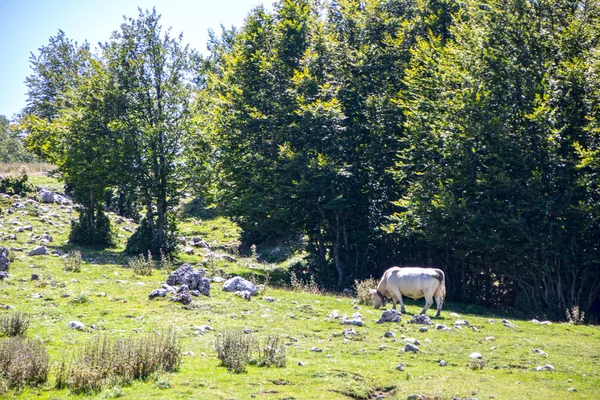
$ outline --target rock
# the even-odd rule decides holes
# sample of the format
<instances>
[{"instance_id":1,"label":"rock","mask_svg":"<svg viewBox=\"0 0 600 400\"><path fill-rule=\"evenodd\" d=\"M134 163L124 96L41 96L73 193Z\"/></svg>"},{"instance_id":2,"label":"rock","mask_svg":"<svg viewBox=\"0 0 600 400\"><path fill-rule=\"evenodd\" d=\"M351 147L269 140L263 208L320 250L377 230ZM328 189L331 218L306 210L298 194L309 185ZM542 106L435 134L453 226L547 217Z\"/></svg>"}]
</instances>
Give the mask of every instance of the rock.
<instances>
[{"instance_id":1,"label":"rock","mask_svg":"<svg viewBox=\"0 0 600 400\"><path fill-rule=\"evenodd\" d=\"M189 264L185 263L176 270L170 274L165 283L170 286L181 285L187 285L189 290L197 290L202 294L206 296L210 296L210 281L205 276L204 270L200 269L196 270Z\"/></svg>"},{"instance_id":2,"label":"rock","mask_svg":"<svg viewBox=\"0 0 600 400\"><path fill-rule=\"evenodd\" d=\"M187 243L186 238L182 236L178 236L180 237L177 237L177 241L179 245L181 245L185 246Z\"/></svg>"},{"instance_id":3,"label":"rock","mask_svg":"<svg viewBox=\"0 0 600 400\"><path fill-rule=\"evenodd\" d=\"M320 352L324 351L322 349L315 346L311 348L310 351L316 352Z\"/></svg>"},{"instance_id":4,"label":"rock","mask_svg":"<svg viewBox=\"0 0 600 400\"><path fill-rule=\"evenodd\" d=\"M569 387L568 392L576 392L577 391L576 388L572 388L574 387L570 388Z\"/></svg>"},{"instance_id":5,"label":"rock","mask_svg":"<svg viewBox=\"0 0 600 400\"><path fill-rule=\"evenodd\" d=\"M28 226L24 226L23 229L25 231L31 231L33 230L33 226L31 225L26 225Z\"/></svg>"},{"instance_id":6,"label":"rock","mask_svg":"<svg viewBox=\"0 0 600 400\"><path fill-rule=\"evenodd\" d=\"M273 303L274 302L274 298L269 296L265 296L264 298L263 296L263 300L269 302L269 303Z\"/></svg>"},{"instance_id":7,"label":"rock","mask_svg":"<svg viewBox=\"0 0 600 400\"><path fill-rule=\"evenodd\" d=\"M440 360L439 364L441 367L445 367L447 364L445 360Z\"/></svg>"},{"instance_id":8,"label":"rock","mask_svg":"<svg viewBox=\"0 0 600 400\"><path fill-rule=\"evenodd\" d=\"M485 341L488 342L492 341L496 339L494 336L489 336L485 338Z\"/></svg>"},{"instance_id":9,"label":"rock","mask_svg":"<svg viewBox=\"0 0 600 400\"><path fill-rule=\"evenodd\" d=\"M222 290L227 292L246 291L255 296L259 289L253 284L249 281L241 277L237 276L224 282L223 287L222 285Z\"/></svg>"},{"instance_id":10,"label":"rock","mask_svg":"<svg viewBox=\"0 0 600 400\"><path fill-rule=\"evenodd\" d=\"M235 290L234 295L242 298L248 301L250 301L252 296L251 292L250 292L246 290L242 290L240 291L236 291Z\"/></svg>"},{"instance_id":11,"label":"rock","mask_svg":"<svg viewBox=\"0 0 600 400\"><path fill-rule=\"evenodd\" d=\"M156 298L157 297L166 297L167 291L168 290L162 289L156 289L149 294L149 298L152 299Z\"/></svg>"},{"instance_id":12,"label":"rock","mask_svg":"<svg viewBox=\"0 0 600 400\"><path fill-rule=\"evenodd\" d=\"M8 272L6 271L0 271L0 280L3 280L8 278L9 276Z\"/></svg>"},{"instance_id":13,"label":"rock","mask_svg":"<svg viewBox=\"0 0 600 400\"><path fill-rule=\"evenodd\" d=\"M474 359L482 359L482 357L481 353L477 352L474 352L469 355L469 358Z\"/></svg>"},{"instance_id":14,"label":"rock","mask_svg":"<svg viewBox=\"0 0 600 400\"><path fill-rule=\"evenodd\" d=\"M457 320L454 323L455 326L468 326L469 324L469 322L465 320L459 320L461 319Z\"/></svg>"},{"instance_id":15,"label":"rock","mask_svg":"<svg viewBox=\"0 0 600 400\"><path fill-rule=\"evenodd\" d=\"M425 327L421 327L419 328L419 332L425 333L423 332L428 332L428 328L424 326Z\"/></svg>"},{"instance_id":16,"label":"rock","mask_svg":"<svg viewBox=\"0 0 600 400\"><path fill-rule=\"evenodd\" d=\"M354 319L344 319L342 320L342 324L347 325L363 326L364 324L362 320L353 318Z\"/></svg>"},{"instance_id":17,"label":"rock","mask_svg":"<svg viewBox=\"0 0 600 400\"><path fill-rule=\"evenodd\" d=\"M534 352L545 357L549 356L548 355L547 353L540 349L536 349L538 348L534 349L533 348L533 352Z\"/></svg>"},{"instance_id":18,"label":"rock","mask_svg":"<svg viewBox=\"0 0 600 400\"><path fill-rule=\"evenodd\" d=\"M456 318L460 318L461 316L458 314L454 312L450 313L449 315Z\"/></svg>"},{"instance_id":19,"label":"rock","mask_svg":"<svg viewBox=\"0 0 600 400\"><path fill-rule=\"evenodd\" d=\"M550 321L544 321L540 322L540 325L550 325L553 323Z\"/></svg>"},{"instance_id":20,"label":"rock","mask_svg":"<svg viewBox=\"0 0 600 400\"><path fill-rule=\"evenodd\" d=\"M332 319L336 319L340 318L340 315L338 310L334 310L330 313L329 318Z\"/></svg>"},{"instance_id":21,"label":"rock","mask_svg":"<svg viewBox=\"0 0 600 400\"><path fill-rule=\"evenodd\" d=\"M376 322L379 324L386 322L400 322L401 320L401 313L396 310L392 309L391 310L387 310L383 312L381 318Z\"/></svg>"},{"instance_id":22,"label":"rock","mask_svg":"<svg viewBox=\"0 0 600 400\"><path fill-rule=\"evenodd\" d=\"M223 254L220 258L230 262L237 262L237 259L231 255Z\"/></svg>"},{"instance_id":23,"label":"rock","mask_svg":"<svg viewBox=\"0 0 600 400\"><path fill-rule=\"evenodd\" d=\"M404 371L404 366L401 364L399 364L396 366L396 370L400 371Z\"/></svg>"},{"instance_id":24,"label":"rock","mask_svg":"<svg viewBox=\"0 0 600 400\"><path fill-rule=\"evenodd\" d=\"M173 287L167 284L163 284L162 287L162 289L166 290L167 292L174 293L176 292L176 289Z\"/></svg>"},{"instance_id":25,"label":"rock","mask_svg":"<svg viewBox=\"0 0 600 400\"><path fill-rule=\"evenodd\" d=\"M192 240L192 246L197 247L201 247L205 248L210 249L210 245L200 237L193 237Z\"/></svg>"},{"instance_id":26,"label":"rock","mask_svg":"<svg viewBox=\"0 0 600 400\"><path fill-rule=\"evenodd\" d=\"M44 255L48 254L47 248L44 246L39 246L27 253L28 256L31 256Z\"/></svg>"},{"instance_id":27,"label":"rock","mask_svg":"<svg viewBox=\"0 0 600 400\"><path fill-rule=\"evenodd\" d=\"M407 400L422 400L426 398L425 396L416 394L412 394L407 397Z\"/></svg>"},{"instance_id":28,"label":"rock","mask_svg":"<svg viewBox=\"0 0 600 400\"><path fill-rule=\"evenodd\" d=\"M553 371L556 369L551 365L548 364L544 366L538 366L536 367L536 371L542 371L544 370Z\"/></svg>"},{"instance_id":29,"label":"rock","mask_svg":"<svg viewBox=\"0 0 600 400\"><path fill-rule=\"evenodd\" d=\"M421 344L417 339L413 338L403 338L403 342L406 342L412 344L419 345Z\"/></svg>"},{"instance_id":30,"label":"rock","mask_svg":"<svg viewBox=\"0 0 600 400\"><path fill-rule=\"evenodd\" d=\"M301 361L298 361L298 364L296 365L301 366L305 366L305 363Z\"/></svg>"},{"instance_id":31,"label":"rock","mask_svg":"<svg viewBox=\"0 0 600 400\"><path fill-rule=\"evenodd\" d=\"M193 255L194 253L194 249L191 247L185 247L183 250L184 253L188 255Z\"/></svg>"},{"instance_id":32,"label":"rock","mask_svg":"<svg viewBox=\"0 0 600 400\"><path fill-rule=\"evenodd\" d=\"M345 331L342 331L342 334L345 336L355 335L358 333L354 330L355 329L351 327L351 328Z\"/></svg>"},{"instance_id":33,"label":"rock","mask_svg":"<svg viewBox=\"0 0 600 400\"><path fill-rule=\"evenodd\" d=\"M412 319L407 322L409 323L426 325L431 325L431 323L430 318L425 315L420 314L419 315L415 315Z\"/></svg>"},{"instance_id":34,"label":"rock","mask_svg":"<svg viewBox=\"0 0 600 400\"><path fill-rule=\"evenodd\" d=\"M68 326L69 329L73 329L82 331L85 329L85 325L82 323L78 321L71 321Z\"/></svg>"},{"instance_id":35,"label":"rock","mask_svg":"<svg viewBox=\"0 0 600 400\"><path fill-rule=\"evenodd\" d=\"M201 291L195 290L191 290L190 293L192 296L199 297L201 293L199 292Z\"/></svg>"},{"instance_id":36,"label":"rock","mask_svg":"<svg viewBox=\"0 0 600 400\"><path fill-rule=\"evenodd\" d=\"M9 259L9 250L5 248L0 246L0 271L8 271L10 262Z\"/></svg>"},{"instance_id":37,"label":"rock","mask_svg":"<svg viewBox=\"0 0 600 400\"><path fill-rule=\"evenodd\" d=\"M37 274L32 274L31 276L31 280L33 281L35 280L39 280L39 275Z\"/></svg>"},{"instance_id":38,"label":"rock","mask_svg":"<svg viewBox=\"0 0 600 400\"><path fill-rule=\"evenodd\" d=\"M407 343L405 346L404 351L407 352L411 352L415 353L419 352L419 348L415 345L410 343Z\"/></svg>"},{"instance_id":39,"label":"rock","mask_svg":"<svg viewBox=\"0 0 600 400\"><path fill-rule=\"evenodd\" d=\"M441 324L436 324L435 327L436 330L441 330L446 331L451 329L446 326L447 325Z\"/></svg>"},{"instance_id":40,"label":"rock","mask_svg":"<svg viewBox=\"0 0 600 400\"><path fill-rule=\"evenodd\" d=\"M532 323L535 324L540 324L540 321L536 319L533 319L529 321Z\"/></svg>"},{"instance_id":41,"label":"rock","mask_svg":"<svg viewBox=\"0 0 600 400\"><path fill-rule=\"evenodd\" d=\"M387 338L395 337L395 333L391 332L392 331L388 331L384 333L384 337Z\"/></svg>"},{"instance_id":42,"label":"rock","mask_svg":"<svg viewBox=\"0 0 600 400\"><path fill-rule=\"evenodd\" d=\"M55 198L54 194L45 189L41 189L39 192L39 196L40 196L43 203L53 203L55 202Z\"/></svg>"},{"instance_id":43,"label":"rock","mask_svg":"<svg viewBox=\"0 0 600 400\"><path fill-rule=\"evenodd\" d=\"M170 300L177 302L187 305L190 304L192 301L191 295L189 289L187 285L182 285L177 292L177 295Z\"/></svg>"}]
</instances>

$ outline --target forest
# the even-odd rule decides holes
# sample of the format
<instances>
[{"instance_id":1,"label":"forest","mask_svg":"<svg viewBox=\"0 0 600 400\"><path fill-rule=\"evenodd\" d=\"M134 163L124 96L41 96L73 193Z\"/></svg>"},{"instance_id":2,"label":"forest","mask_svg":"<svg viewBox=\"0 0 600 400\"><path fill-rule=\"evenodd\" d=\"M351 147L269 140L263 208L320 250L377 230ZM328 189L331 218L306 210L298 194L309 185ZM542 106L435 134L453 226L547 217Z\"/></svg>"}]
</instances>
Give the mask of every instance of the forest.
<instances>
[{"instance_id":1,"label":"forest","mask_svg":"<svg viewBox=\"0 0 600 400\"><path fill-rule=\"evenodd\" d=\"M127 244L128 253L176 254L177 208L184 197L189 196L233 219L241 228L244 248L253 244L302 242L308 255L303 267L321 286L339 290L369 276L377 278L391 265L432 266L446 271L447 299L564 319L566 310L578 309L600 318L600 2L594 0L364 0L281 0L271 10L259 6L249 13L243 25L211 33L206 54L184 43L185 35L162 26L158 10L140 10L137 18L128 18L96 48L71 40L61 30L31 57L32 74L27 78L28 102L13 125L0 119L0 156L9 142L16 153L53 163L80 207L80 218L71 225L71 242L108 247L113 241L107 209L141 222ZM22 135L29 154L20 147Z\"/></svg>"}]
</instances>

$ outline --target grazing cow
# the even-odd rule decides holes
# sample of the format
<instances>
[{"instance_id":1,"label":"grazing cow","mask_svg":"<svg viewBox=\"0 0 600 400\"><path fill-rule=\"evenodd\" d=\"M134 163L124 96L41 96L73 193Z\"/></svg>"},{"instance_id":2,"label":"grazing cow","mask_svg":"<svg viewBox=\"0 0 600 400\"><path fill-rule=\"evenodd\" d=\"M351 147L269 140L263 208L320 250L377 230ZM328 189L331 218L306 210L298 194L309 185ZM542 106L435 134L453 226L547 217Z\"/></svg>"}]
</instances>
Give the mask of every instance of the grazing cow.
<instances>
[{"instance_id":1,"label":"grazing cow","mask_svg":"<svg viewBox=\"0 0 600 400\"><path fill-rule=\"evenodd\" d=\"M386 296L391 297L393 301L393 309L396 309L396 302L399 301L401 306L401 312L404 313L405 309L402 299L402 295L415 299L415 300L424 297L426 302L421 314L426 314L426 312L433 303L433 298L435 298L437 309L436 317L440 316L443 300L446 293L444 272L438 269L430 268L406 267L407 268L393 267L385 272L378 285L377 290L371 290L374 308L379 308L386 305Z\"/></svg>"}]
</instances>

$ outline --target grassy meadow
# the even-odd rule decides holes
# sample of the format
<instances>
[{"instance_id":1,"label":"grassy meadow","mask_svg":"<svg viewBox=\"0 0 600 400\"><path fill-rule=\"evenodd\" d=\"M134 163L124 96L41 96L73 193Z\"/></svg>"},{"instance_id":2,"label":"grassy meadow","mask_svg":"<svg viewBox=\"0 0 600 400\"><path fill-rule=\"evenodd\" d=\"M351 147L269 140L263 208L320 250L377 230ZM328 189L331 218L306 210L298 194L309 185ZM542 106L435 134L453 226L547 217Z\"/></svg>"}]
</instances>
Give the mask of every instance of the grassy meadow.
<instances>
[{"instance_id":1,"label":"grassy meadow","mask_svg":"<svg viewBox=\"0 0 600 400\"><path fill-rule=\"evenodd\" d=\"M56 367L52 368L47 383L39 387L5 391L3 398L61 399L66 398L195 399L454 399L600 399L600 327L557 323L541 325L476 307L450 303L445 305L441 317L431 321L453 328L446 331L429 326L427 332L419 332L422 325L406 324L411 315L403 315L401 323L376 324L383 311L355 302L355 298L334 293L320 293L313 287L279 285L286 269L302 256L292 251L276 263L261 262L253 255L244 258L235 252L240 233L238 228L224 218L188 219L179 224L180 236L203 236L217 255L229 252L237 261L207 257L208 250L194 247L194 254L181 254L174 267L184 262L203 263L208 276L226 278L236 273L263 283L268 275L271 279L260 294L249 302L221 290L221 283L212 282L210 297L193 297L193 303L187 306L162 298L150 300L148 294L163 284L170 271L156 269L151 276L138 276L128 266L129 257L122 253L126 239L136 227L132 222L114 224L120 235L118 248L105 250L78 248L66 244L70 220L77 215L70 206L27 203L22 200L2 198L0 202L0 245L10 249L14 258L9 271L10 277L0 283L0 319L17 311L30 315L30 325L25 337L38 339L46 346L52 366L70 357L94 337L124 339L174 328L182 344L182 361L178 372L152 374L150 378L109 385L99 392L76 394L66 389L55 389ZM259 342L270 335L279 335L286 350L286 365L282 367L263 367L248 365L245 372L235 373L220 365L215 348L217 338L227 332L245 330ZM27 252L39 244L32 238L46 231L54 238L47 248L65 253L76 248L81 251L83 261L80 272L65 271L65 259L56 255L26 256ZM364 326L348 326L329 316L334 310L349 316L357 312L362 315ZM34 184L57 189L60 182L38 175ZM404 352L405 340L413 338L420 343L418 353ZM31 225L33 230L16 233L16 240L7 239L17 226ZM423 301L407 302L407 312L419 312ZM83 331L68 329L69 323L75 320L86 324ZM461 329L453 326L459 318L470 323ZM10 214L5 211L17 202L25 204ZM258 248L258 252L273 254L282 250ZM473 352L481 353L482 359L474 360L468 357ZM554 371L535 369L548 364L554 366ZM513 328L501 324L502 318L509 318ZM547 357L536 353L535 348L547 353ZM31 280L31 274L39 274L39 280Z\"/></svg>"}]
</instances>

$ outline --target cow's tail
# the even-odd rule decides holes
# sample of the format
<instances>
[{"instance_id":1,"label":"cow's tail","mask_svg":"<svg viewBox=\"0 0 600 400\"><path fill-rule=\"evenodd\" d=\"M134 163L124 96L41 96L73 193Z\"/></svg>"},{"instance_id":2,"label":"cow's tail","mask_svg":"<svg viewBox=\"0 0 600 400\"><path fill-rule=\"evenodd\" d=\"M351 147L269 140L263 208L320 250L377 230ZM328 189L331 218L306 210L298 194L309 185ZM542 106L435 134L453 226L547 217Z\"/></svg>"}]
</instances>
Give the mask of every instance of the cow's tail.
<instances>
[{"instance_id":1,"label":"cow's tail","mask_svg":"<svg viewBox=\"0 0 600 400\"><path fill-rule=\"evenodd\" d=\"M443 271L438 269L436 269L440 282L440 283L434 294L435 298L439 293L441 296L442 300L445 300L446 292L445 279L445 275Z\"/></svg>"}]
</instances>

